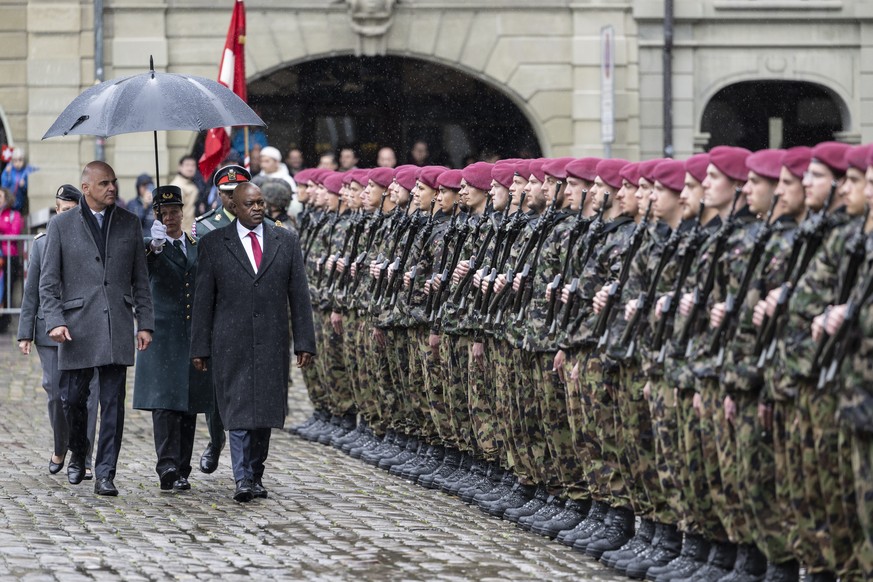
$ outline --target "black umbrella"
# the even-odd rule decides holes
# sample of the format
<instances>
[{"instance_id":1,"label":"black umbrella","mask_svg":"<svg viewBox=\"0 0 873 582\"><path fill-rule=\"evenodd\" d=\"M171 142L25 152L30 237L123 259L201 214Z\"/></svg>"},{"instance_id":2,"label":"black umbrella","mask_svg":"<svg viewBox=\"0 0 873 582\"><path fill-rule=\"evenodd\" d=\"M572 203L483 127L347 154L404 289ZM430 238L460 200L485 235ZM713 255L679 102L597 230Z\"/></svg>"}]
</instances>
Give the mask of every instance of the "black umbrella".
<instances>
[{"instance_id":1,"label":"black umbrella","mask_svg":"<svg viewBox=\"0 0 873 582\"><path fill-rule=\"evenodd\" d=\"M257 114L238 96L230 89L211 79L181 74L156 72L150 56L150 72L103 82L86 90L69 104L41 139L69 135L91 135L105 137L127 133L150 131L154 133L155 156L157 185L160 186L160 173L158 163L157 130L179 130L202 131L218 127L237 126L267 126Z\"/></svg>"}]
</instances>

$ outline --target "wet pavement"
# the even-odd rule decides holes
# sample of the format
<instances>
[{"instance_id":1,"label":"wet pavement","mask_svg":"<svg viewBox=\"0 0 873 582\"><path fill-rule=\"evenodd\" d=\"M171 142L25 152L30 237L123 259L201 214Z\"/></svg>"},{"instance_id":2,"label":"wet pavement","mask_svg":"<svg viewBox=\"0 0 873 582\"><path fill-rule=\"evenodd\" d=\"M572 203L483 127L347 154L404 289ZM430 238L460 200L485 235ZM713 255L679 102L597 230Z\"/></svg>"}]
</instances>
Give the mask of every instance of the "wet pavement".
<instances>
[{"instance_id":1,"label":"wet pavement","mask_svg":"<svg viewBox=\"0 0 873 582\"><path fill-rule=\"evenodd\" d=\"M274 430L264 483L271 497L244 505L234 502L228 450L223 452L218 470L209 476L195 470L191 477L192 490L182 493L162 493L158 488L150 413L130 409L133 374L130 368L124 439L115 483L121 494L116 499L94 496L92 480L73 487L67 483L65 469L55 476L48 473L51 441L37 355L21 356L10 333L0 335L0 461L5 469L0 476L0 580L228 580L581 580L626 580L593 560L552 541L521 530L442 493L426 490L328 447L310 443L282 431ZM311 410L300 377L295 375L289 402L289 426L307 417ZM201 415L195 445L195 462L209 439Z\"/></svg>"}]
</instances>

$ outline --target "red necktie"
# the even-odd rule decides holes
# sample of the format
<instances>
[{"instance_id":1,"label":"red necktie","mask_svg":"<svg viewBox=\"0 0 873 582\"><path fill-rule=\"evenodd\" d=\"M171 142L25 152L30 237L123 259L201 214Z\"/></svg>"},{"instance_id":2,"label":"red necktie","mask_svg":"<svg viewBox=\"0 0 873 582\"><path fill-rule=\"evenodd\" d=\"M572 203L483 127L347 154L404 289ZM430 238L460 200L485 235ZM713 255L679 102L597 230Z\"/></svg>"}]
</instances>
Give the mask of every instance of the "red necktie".
<instances>
[{"instance_id":1,"label":"red necktie","mask_svg":"<svg viewBox=\"0 0 873 582\"><path fill-rule=\"evenodd\" d=\"M261 261L262 255L262 250L258 240L257 233L251 232L247 235L251 238L252 244L252 250L255 263L256 267L256 270L259 269Z\"/></svg>"}]
</instances>

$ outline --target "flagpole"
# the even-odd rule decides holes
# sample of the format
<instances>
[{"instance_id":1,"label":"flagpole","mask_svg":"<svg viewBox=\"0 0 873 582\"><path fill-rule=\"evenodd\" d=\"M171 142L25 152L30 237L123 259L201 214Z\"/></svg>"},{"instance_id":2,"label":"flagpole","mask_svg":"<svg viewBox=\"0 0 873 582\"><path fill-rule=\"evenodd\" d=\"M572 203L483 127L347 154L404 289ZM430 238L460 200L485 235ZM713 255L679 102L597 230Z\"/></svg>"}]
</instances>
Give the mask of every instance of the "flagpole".
<instances>
[{"instance_id":1,"label":"flagpole","mask_svg":"<svg viewBox=\"0 0 873 582\"><path fill-rule=\"evenodd\" d=\"M249 157L249 163L247 167L249 170L251 165L249 142L249 127L245 125L244 130L244 150L245 148L243 163L245 166L245 159Z\"/></svg>"}]
</instances>

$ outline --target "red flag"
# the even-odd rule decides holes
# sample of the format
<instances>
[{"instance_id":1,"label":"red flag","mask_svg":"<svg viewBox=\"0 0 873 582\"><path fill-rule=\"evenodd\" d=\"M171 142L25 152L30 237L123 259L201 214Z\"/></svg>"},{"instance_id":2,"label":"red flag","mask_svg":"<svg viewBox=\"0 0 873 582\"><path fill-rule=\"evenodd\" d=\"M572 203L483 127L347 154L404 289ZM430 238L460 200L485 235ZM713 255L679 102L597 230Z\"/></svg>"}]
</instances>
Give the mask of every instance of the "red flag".
<instances>
[{"instance_id":1,"label":"red flag","mask_svg":"<svg viewBox=\"0 0 873 582\"><path fill-rule=\"evenodd\" d=\"M218 82L233 90L243 101L247 101L247 92L245 78L245 55L244 51L245 37L245 9L243 0L236 0L219 69ZM230 149L230 127L209 129L205 142L204 152L199 161L199 168L202 176L207 179L218 166L226 157Z\"/></svg>"}]
</instances>

